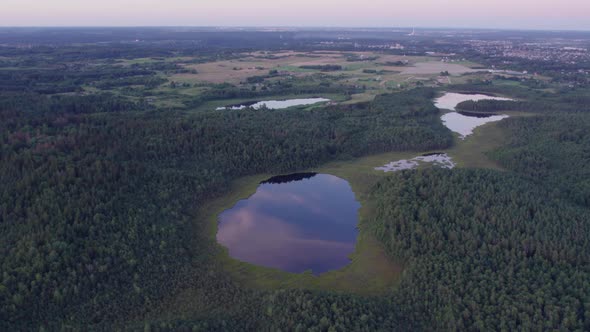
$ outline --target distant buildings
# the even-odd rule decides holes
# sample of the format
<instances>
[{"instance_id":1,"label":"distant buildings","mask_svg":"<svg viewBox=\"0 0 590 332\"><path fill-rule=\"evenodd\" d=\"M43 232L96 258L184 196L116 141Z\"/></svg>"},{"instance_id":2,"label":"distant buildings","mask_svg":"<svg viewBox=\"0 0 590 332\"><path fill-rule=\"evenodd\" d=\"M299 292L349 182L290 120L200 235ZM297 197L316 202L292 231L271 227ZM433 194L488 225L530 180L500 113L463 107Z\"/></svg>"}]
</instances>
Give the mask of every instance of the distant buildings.
<instances>
[{"instance_id":1,"label":"distant buildings","mask_svg":"<svg viewBox=\"0 0 590 332\"><path fill-rule=\"evenodd\" d=\"M490 57L513 58L519 58L534 61L553 62L573 64L590 61L590 52L586 49L581 47L567 46L560 45L560 43L553 41L534 42L522 43L517 41L505 40L468 40L467 42L473 50Z\"/></svg>"}]
</instances>

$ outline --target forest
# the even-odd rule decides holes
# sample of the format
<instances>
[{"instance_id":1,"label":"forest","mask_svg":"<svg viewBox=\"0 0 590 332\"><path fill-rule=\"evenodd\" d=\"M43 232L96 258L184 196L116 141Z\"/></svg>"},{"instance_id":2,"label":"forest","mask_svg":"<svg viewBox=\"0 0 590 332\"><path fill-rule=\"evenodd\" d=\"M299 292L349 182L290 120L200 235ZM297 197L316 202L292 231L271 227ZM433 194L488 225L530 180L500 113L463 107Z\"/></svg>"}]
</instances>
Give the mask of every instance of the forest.
<instances>
[{"instance_id":1,"label":"forest","mask_svg":"<svg viewBox=\"0 0 590 332\"><path fill-rule=\"evenodd\" d=\"M406 32L313 30L283 32L194 30L181 32L166 28L112 29L45 29L34 31L0 28L0 235L0 331L65 331L88 330L139 331L368 331L497 330L590 330L590 91L584 80L573 87L561 70L586 68L555 64L539 69L548 79L502 79L485 74L449 75L457 83L440 86L432 77L412 83L379 81L376 76L388 74L374 65L375 61L394 67L409 67L428 52L457 52L455 59L501 64L498 59L477 54L467 46L472 37L447 37L445 30L413 39ZM284 175L268 179L274 184L290 180L289 172L303 172L298 178L311 177L314 168L336 162L343 164L386 153L418 155L435 151L450 151L467 147L481 152L493 169L468 168L462 159L454 170L427 167L386 174L367 168L360 233L375 239L385 258L402 266L398 281L379 294L300 287L250 287L233 277L220 257L221 249L198 210L228 193L235 182L245 177L267 174ZM465 101L457 109L477 113L507 113L511 117L491 125L490 131L502 138L499 143L460 141L443 123L433 100L445 92L480 93L509 97L515 101ZM270 51L309 52L305 61L342 51L344 64L312 64L274 69L245 68L252 74L234 77L245 59L271 63L282 57ZM246 104L265 98L284 99L327 95L332 102L316 106L283 109L251 108L217 111L214 106ZM194 65L228 66L224 61L236 61L229 67L231 82L193 81L185 78L201 75ZM175 306L180 291L189 289L193 306ZM504 40L516 32L488 32L482 39ZM541 63L521 61L517 68L536 69ZM554 35L529 32L522 39L547 38ZM389 49L392 36L406 48ZM570 39L586 38L572 31Z\"/></svg>"},{"instance_id":2,"label":"forest","mask_svg":"<svg viewBox=\"0 0 590 332\"><path fill-rule=\"evenodd\" d=\"M426 326L437 326L445 330L551 330L555 329L584 330L589 328L590 272L587 265L590 259L588 209L562 199L546 199L554 195L544 187L513 175L504 175L495 171L473 170L431 170L419 172L406 172L388 178L375 187L374 194L377 214L371 226L392 255L408 262L405 273L409 274L399 287L401 299L414 302L421 319L431 320Z\"/></svg>"},{"instance_id":3,"label":"forest","mask_svg":"<svg viewBox=\"0 0 590 332\"><path fill-rule=\"evenodd\" d=\"M221 193L230 181L239 176L264 172L279 172L306 168L330 160L392 150L439 149L451 145L451 135L438 119L438 111L429 101L435 91L424 89L409 93L379 96L373 103L342 108L337 106L307 112L245 109L233 112L213 112L171 117L159 111L138 111L143 105L121 101L107 95L91 97L33 97L16 94L3 100L0 110L3 119L0 180L4 183L1 194L2 256L2 284L1 312L7 327L24 328L38 322L104 323L132 307L154 301L176 282L175 274L195 261L192 255L202 256L205 262L212 243L197 243L198 249L191 247L193 239L188 238L190 213L195 203Z\"/></svg>"}]
</instances>

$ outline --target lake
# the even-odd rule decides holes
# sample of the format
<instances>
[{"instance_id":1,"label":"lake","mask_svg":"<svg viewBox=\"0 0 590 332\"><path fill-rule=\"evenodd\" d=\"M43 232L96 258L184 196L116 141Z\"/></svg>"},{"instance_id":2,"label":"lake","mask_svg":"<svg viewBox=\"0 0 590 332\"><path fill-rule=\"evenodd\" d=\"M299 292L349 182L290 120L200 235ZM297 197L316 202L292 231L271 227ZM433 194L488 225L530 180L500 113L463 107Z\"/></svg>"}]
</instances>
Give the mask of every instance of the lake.
<instances>
[{"instance_id":1,"label":"lake","mask_svg":"<svg viewBox=\"0 0 590 332\"><path fill-rule=\"evenodd\" d=\"M456 110L456 106L462 102L470 100L472 101L487 100L502 100L509 101L514 99L507 98L491 96L482 94L473 94L451 93L445 93L444 95L434 100L435 106L440 109L445 109L454 111Z\"/></svg>"},{"instance_id":2,"label":"lake","mask_svg":"<svg viewBox=\"0 0 590 332\"><path fill-rule=\"evenodd\" d=\"M484 100L514 100L509 98L498 97L478 94L445 93L442 97L435 99L434 103L437 108L450 110L454 111L444 114L441 118L444 125L454 132L459 134L461 139L465 139L469 135L473 134L473 130L478 127L487 123L498 121L510 117L503 114L499 115L479 114L471 112L456 112L456 106L460 103L469 100L475 101Z\"/></svg>"},{"instance_id":3,"label":"lake","mask_svg":"<svg viewBox=\"0 0 590 332\"><path fill-rule=\"evenodd\" d=\"M265 104L267 108L272 109L283 109L296 106L304 106L311 105L324 102L329 102L331 99L321 98L306 98L302 99L275 100L262 101L245 103L237 105L230 105L216 108L216 110L238 110L246 108L251 107L255 109L261 109Z\"/></svg>"},{"instance_id":4,"label":"lake","mask_svg":"<svg viewBox=\"0 0 590 332\"><path fill-rule=\"evenodd\" d=\"M247 199L241 200L232 207L219 215L217 241L228 249L230 256L241 261L294 273L299 273L310 270L316 275L332 270L340 269L350 263L349 255L354 252L357 236L358 210L360 206L348 182L338 177L326 174L302 173L275 177L261 183L254 194Z\"/></svg>"},{"instance_id":5,"label":"lake","mask_svg":"<svg viewBox=\"0 0 590 332\"><path fill-rule=\"evenodd\" d=\"M441 117L444 125L450 129L450 130L459 134L461 139L465 139L469 135L473 134L473 130L478 127L487 123L499 121L509 117L508 115L493 115L485 117L480 116L466 115L463 113L453 112L445 114Z\"/></svg>"}]
</instances>

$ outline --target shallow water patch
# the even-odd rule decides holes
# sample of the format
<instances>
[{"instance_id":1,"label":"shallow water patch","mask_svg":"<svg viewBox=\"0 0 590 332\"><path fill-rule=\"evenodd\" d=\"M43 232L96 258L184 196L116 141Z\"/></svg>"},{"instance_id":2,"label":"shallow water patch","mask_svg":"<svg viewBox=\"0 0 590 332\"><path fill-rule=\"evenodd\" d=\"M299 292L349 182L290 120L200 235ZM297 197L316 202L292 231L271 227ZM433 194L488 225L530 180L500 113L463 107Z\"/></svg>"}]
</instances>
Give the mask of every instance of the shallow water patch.
<instances>
[{"instance_id":1,"label":"shallow water patch","mask_svg":"<svg viewBox=\"0 0 590 332\"><path fill-rule=\"evenodd\" d=\"M456 165L452 160L452 158L445 153L430 153L432 154L427 154L410 159L406 159L395 161L380 167L376 167L375 170L387 172L395 172L410 169L414 169L418 167L422 164L432 164L433 166L450 169L454 168Z\"/></svg>"}]
</instances>

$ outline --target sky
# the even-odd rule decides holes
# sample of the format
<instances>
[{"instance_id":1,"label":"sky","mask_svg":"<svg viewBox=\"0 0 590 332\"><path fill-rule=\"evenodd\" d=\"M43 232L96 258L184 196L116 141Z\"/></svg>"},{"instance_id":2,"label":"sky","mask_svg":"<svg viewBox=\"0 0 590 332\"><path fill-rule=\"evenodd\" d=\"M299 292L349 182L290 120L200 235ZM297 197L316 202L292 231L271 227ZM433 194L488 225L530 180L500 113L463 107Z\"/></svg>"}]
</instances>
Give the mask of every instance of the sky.
<instances>
[{"instance_id":1,"label":"sky","mask_svg":"<svg viewBox=\"0 0 590 332\"><path fill-rule=\"evenodd\" d=\"M590 30L590 0L399 0L97 0L0 0L0 26L243 26L386 27L470 27L474 28Z\"/></svg>"}]
</instances>

